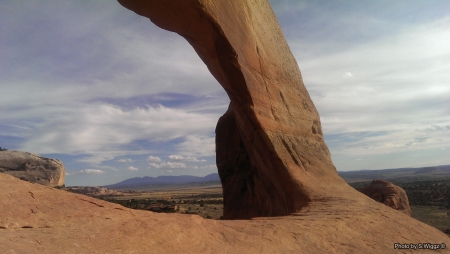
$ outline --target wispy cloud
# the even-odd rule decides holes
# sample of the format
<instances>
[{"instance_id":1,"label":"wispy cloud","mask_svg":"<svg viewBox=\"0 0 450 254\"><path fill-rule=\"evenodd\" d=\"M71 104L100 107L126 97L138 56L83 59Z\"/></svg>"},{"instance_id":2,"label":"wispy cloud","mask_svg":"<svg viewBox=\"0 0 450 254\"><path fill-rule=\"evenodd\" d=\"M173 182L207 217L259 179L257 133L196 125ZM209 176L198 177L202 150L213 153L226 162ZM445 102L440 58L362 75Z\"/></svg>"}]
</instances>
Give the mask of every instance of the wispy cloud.
<instances>
[{"instance_id":1,"label":"wispy cloud","mask_svg":"<svg viewBox=\"0 0 450 254\"><path fill-rule=\"evenodd\" d=\"M354 78L354 76L351 72L347 72L343 74L342 77L345 78Z\"/></svg>"},{"instance_id":2,"label":"wispy cloud","mask_svg":"<svg viewBox=\"0 0 450 254\"><path fill-rule=\"evenodd\" d=\"M296 46L294 52L302 69L304 81L320 113L326 140L334 157L338 157L362 155L366 156L390 153L401 153L431 149L438 149L450 146L450 133L444 133L449 123L448 98L450 98L450 77L446 74L450 69L450 50L443 42L450 40L450 18L444 18L439 20L412 27L401 29L397 33L364 43L357 44L354 48L335 52L313 58L303 54ZM352 164L351 160L335 160L338 169L358 169L363 164ZM430 131L439 130L440 134L431 136L417 131L417 129ZM364 160L364 168L375 168L381 165ZM360 136L359 133L381 133L381 135L369 136ZM410 165L417 165L419 161L410 159ZM407 163L399 164L389 159L391 165L404 165ZM331 138L339 135L339 142Z\"/></svg>"},{"instance_id":3,"label":"wispy cloud","mask_svg":"<svg viewBox=\"0 0 450 254\"><path fill-rule=\"evenodd\" d=\"M117 162L122 163L129 163L134 162L132 159L128 158L123 158L116 160Z\"/></svg>"},{"instance_id":4,"label":"wispy cloud","mask_svg":"<svg viewBox=\"0 0 450 254\"><path fill-rule=\"evenodd\" d=\"M162 162L161 158L160 158L156 156L152 156L150 155L146 160L151 163L157 163Z\"/></svg>"},{"instance_id":5,"label":"wispy cloud","mask_svg":"<svg viewBox=\"0 0 450 254\"><path fill-rule=\"evenodd\" d=\"M184 137L184 141L177 145L178 152L184 156L202 157L205 156L215 156L215 139L214 137L195 135L188 135Z\"/></svg>"},{"instance_id":6,"label":"wispy cloud","mask_svg":"<svg viewBox=\"0 0 450 254\"><path fill-rule=\"evenodd\" d=\"M72 172L66 172L67 177L68 176L75 175L95 175L104 174L105 172L101 170L95 169L83 169L85 170L81 170Z\"/></svg>"},{"instance_id":7,"label":"wispy cloud","mask_svg":"<svg viewBox=\"0 0 450 254\"><path fill-rule=\"evenodd\" d=\"M203 132L208 133L215 127L217 116L209 114L186 113L182 110L171 109L161 106L145 108L137 108L129 111L125 111L118 107L106 104L95 104L93 105L86 105L66 111L57 112L53 115L43 118L39 122L29 123L29 129L19 130L17 134L27 139L18 149L29 151L39 151L39 153L85 153L96 154L97 152L114 151L137 140L146 140L150 142L162 142ZM103 156L103 160L113 159L114 155L109 156ZM193 139L188 138L186 142Z\"/></svg>"},{"instance_id":8,"label":"wispy cloud","mask_svg":"<svg viewBox=\"0 0 450 254\"><path fill-rule=\"evenodd\" d=\"M159 168L165 169L163 168L179 169L186 168L186 164L185 163L177 162L169 162L163 161L159 163L149 163L149 167L152 168L161 169Z\"/></svg>"},{"instance_id":9,"label":"wispy cloud","mask_svg":"<svg viewBox=\"0 0 450 254\"><path fill-rule=\"evenodd\" d=\"M200 160L195 157L191 157L187 156L185 157L178 155L170 155L167 157L171 160L187 161L192 162L204 162L207 160Z\"/></svg>"},{"instance_id":10,"label":"wispy cloud","mask_svg":"<svg viewBox=\"0 0 450 254\"><path fill-rule=\"evenodd\" d=\"M126 169L130 171L135 171L140 170L138 168L131 166L130 166Z\"/></svg>"}]
</instances>

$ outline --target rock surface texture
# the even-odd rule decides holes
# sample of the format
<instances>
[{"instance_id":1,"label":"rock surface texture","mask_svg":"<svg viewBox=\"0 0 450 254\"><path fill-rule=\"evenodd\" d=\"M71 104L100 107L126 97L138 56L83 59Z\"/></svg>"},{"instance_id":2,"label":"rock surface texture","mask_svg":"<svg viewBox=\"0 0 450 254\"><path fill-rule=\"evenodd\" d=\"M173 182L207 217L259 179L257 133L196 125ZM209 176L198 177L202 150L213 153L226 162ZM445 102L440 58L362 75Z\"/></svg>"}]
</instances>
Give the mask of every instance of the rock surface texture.
<instances>
[{"instance_id":1,"label":"rock surface texture","mask_svg":"<svg viewBox=\"0 0 450 254\"><path fill-rule=\"evenodd\" d=\"M388 181L382 180L373 180L372 183L360 189L359 191L364 194L376 201L384 204L387 206L400 211L410 216L411 215L411 211L407 195L405 191L400 187L395 185Z\"/></svg>"},{"instance_id":2,"label":"rock surface texture","mask_svg":"<svg viewBox=\"0 0 450 254\"><path fill-rule=\"evenodd\" d=\"M65 167L61 161L54 159L46 158L32 153L17 151L0 151L0 173L5 173L27 181L49 186L60 186L64 184L65 176Z\"/></svg>"},{"instance_id":3,"label":"rock surface texture","mask_svg":"<svg viewBox=\"0 0 450 254\"><path fill-rule=\"evenodd\" d=\"M26 182L0 172L0 253L75 253L79 254L112 253L246 253L321 253L449 253L448 249L432 251L408 250L394 250L394 243L443 243L450 247L450 238L438 230L366 197L355 205L355 200L325 200L312 203L293 216L262 218L247 220L207 220L195 215L171 214L161 214L140 210L132 210L119 205L37 184ZM349 196L359 192L355 190Z\"/></svg>"},{"instance_id":4,"label":"rock surface texture","mask_svg":"<svg viewBox=\"0 0 450 254\"><path fill-rule=\"evenodd\" d=\"M304 85L299 68L284 38L282 31L267 0L226 1L208 0L117 0L125 7L149 19L159 27L179 34L189 42L231 99L229 109L219 121L216 130L216 144L217 164L223 188L225 205L224 219L243 219L259 216L278 216L291 214L299 211L310 202L345 193L345 182L338 176L323 138L319 115Z\"/></svg>"}]
</instances>

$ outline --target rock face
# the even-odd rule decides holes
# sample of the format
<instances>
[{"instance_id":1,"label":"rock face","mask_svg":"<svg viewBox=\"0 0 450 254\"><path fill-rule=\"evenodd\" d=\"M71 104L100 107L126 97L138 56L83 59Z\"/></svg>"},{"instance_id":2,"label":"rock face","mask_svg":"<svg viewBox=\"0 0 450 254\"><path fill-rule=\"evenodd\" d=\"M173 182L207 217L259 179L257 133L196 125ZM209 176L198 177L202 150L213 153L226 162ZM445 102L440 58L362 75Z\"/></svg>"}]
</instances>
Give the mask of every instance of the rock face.
<instances>
[{"instance_id":1,"label":"rock face","mask_svg":"<svg viewBox=\"0 0 450 254\"><path fill-rule=\"evenodd\" d=\"M227 93L230 99L229 109L219 121L216 130L216 145L217 163L224 193L224 219L242 219L258 216L278 216L291 214L299 211L310 202L329 198L338 195L344 195L348 186L338 175L331 161L331 157L323 138L319 115L305 87L297 64L284 38L282 31L268 2L264 0L230 1L203 0L117 0L125 7L148 18L161 28L178 33L189 42Z\"/></svg>"},{"instance_id":2,"label":"rock face","mask_svg":"<svg viewBox=\"0 0 450 254\"><path fill-rule=\"evenodd\" d=\"M295 216L276 217L247 220L207 220L195 215L173 214L161 214L140 210L132 210L116 204L89 197L19 180L11 176L0 173L0 253L131 253L309 253L423 253L420 251L408 249L400 251L394 248L394 243L430 243L450 245L450 238L438 230L363 196L365 200L325 200L312 203ZM431 253L448 253L448 249L438 249ZM351 191L348 196L353 196L356 190Z\"/></svg>"},{"instance_id":3,"label":"rock face","mask_svg":"<svg viewBox=\"0 0 450 254\"><path fill-rule=\"evenodd\" d=\"M46 158L32 153L17 151L0 151L0 172L8 174L27 181L49 186L60 186L64 184L65 176L65 167L61 161L54 159Z\"/></svg>"},{"instance_id":4,"label":"rock face","mask_svg":"<svg viewBox=\"0 0 450 254\"><path fill-rule=\"evenodd\" d=\"M360 189L360 193L361 192L376 201L384 204L387 206L400 211L410 216L411 214L410 206L406 192L400 187L395 185L388 181L382 180L373 180L372 183Z\"/></svg>"}]
</instances>

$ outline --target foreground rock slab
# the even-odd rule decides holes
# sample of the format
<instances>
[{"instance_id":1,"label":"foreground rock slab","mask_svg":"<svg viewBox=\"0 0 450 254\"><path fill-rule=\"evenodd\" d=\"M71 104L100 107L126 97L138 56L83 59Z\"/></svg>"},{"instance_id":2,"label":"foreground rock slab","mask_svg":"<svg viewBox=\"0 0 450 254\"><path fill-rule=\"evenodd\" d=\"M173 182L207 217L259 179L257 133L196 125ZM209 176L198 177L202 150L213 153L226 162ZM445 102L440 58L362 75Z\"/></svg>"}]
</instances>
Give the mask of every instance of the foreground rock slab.
<instances>
[{"instance_id":1,"label":"foreground rock slab","mask_svg":"<svg viewBox=\"0 0 450 254\"><path fill-rule=\"evenodd\" d=\"M0 151L0 173L5 173L27 181L49 186L61 186L64 184L65 176L65 168L62 162L56 159L47 158L31 153L19 151Z\"/></svg>"},{"instance_id":2,"label":"foreground rock slab","mask_svg":"<svg viewBox=\"0 0 450 254\"><path fill-rule=\"evenodd\" d=\"M374 180L368 185L363 187L359 191L364 194L376 201L384 204L387 206L400 211L408 215L411 215L411 211L408 198L406 192L400 187L391 183L391 182L384 180Z\"/></svg>"},{"instance_id":3,"label":"foreground rock slab","mask_svg":"<svg viewBox=\"0 0 450 254\"><path fill-rule=\"evenodd\" d=\"M300 213L285 217L257 218L250 220L207 220L195 215L169 214L160 214L139 210L132 210L121 206L85 196L23 181L5 174L0 174L0 253L237 253L423 253L407 249L401 251L394 249L394 243L433 243L450 245L450 239L438 230L368 198L362 203L351 199L331 200L324 200L305 207ZM449 253L449 248L432 253Z\"/></svg>"}]
</instances>

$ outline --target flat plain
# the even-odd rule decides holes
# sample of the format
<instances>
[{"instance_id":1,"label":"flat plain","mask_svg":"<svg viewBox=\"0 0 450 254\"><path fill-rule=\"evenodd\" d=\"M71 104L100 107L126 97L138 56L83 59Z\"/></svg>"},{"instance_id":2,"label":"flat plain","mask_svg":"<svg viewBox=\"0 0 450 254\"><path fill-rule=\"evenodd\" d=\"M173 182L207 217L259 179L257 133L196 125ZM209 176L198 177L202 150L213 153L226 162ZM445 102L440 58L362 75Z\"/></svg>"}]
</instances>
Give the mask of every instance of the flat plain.
<instances>
[{"instance_id":1,"label":"flat plain","mask_svg":"<svg viewBox=\"0 0 450 254\"><path fill-rule=\"evenodd\" d=\"M223 208L222 188L219 184L205 185L192 184L194 185L184 184L186 185L169 185L161 186L141 187L139 191L134 190L124 191L122 195L116 196L100 196L98 198L125 206L129 208L144 210L149 210L156 204L176 207L175 209L164 212L169 212L185 214L196 214L206 219L220 219L222 214ZM408 178L407 180L397 180L392 182L405 189L408 195L410 202L412 217L418 220L436 228L450 236L450 179L417 180ZM350 183L351 186L358 189L371 182L367 181Z\"/></svg>"}]
</instances>

